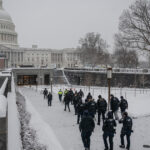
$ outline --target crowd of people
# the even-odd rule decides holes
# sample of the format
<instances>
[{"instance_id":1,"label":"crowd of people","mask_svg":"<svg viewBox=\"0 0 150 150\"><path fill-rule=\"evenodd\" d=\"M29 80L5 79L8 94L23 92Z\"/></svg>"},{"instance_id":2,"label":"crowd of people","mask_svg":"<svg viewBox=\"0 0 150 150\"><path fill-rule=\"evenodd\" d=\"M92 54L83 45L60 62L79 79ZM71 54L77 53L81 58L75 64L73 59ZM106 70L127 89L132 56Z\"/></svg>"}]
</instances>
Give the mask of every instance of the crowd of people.
<instances>
[{"instance_id":1,"label":"crowd of people","mask_svg":"<svg viewBox=\"0 0 150 150\"><path fill-rule=\"evenodd\" d=\"M95 127L95 121L99 127L102 123L103 138L105 149L103 150L113 150L113 138L116 132L116 129L117 123L122 123L122 128L120 133L120 137L121 141L120 148L125 148L128 150L130 150L130 138L132 131L133 133L132 126L132 119L128 114L126 110L128 109L128 103L126 99L122 96L121 95L120 100L112 94L110 96L110 104L108 104L106 100L100 95L98 97L97 101L94 100L90 92L89 92L84 101L83 100L84 96L85 96L83 91L82 90L73 92L73 90L72 89L68 90L66 88L63 92L61 89L58 92L59 101L64 103L65 106L64 111L69 111L70 113L70 104L74 106L74 110L75 114L77 117L77 124L79 124L79 129L81 133L81 136L82 140L85 150L90 150L90 138ZM47 97L48 101L48 105L51 106L52 96L52 94L45 89L43 93L45 98ZM124 137L126 136L127 141L127 145L125 147ZM118 111L120 107L121 117L122 118L119 118ZM110 105L110 109L108 111L108 105ZM106 140L109 139L108 141ZM109 145L108 143L109 140Z\"/></svg>"}]
</instances>

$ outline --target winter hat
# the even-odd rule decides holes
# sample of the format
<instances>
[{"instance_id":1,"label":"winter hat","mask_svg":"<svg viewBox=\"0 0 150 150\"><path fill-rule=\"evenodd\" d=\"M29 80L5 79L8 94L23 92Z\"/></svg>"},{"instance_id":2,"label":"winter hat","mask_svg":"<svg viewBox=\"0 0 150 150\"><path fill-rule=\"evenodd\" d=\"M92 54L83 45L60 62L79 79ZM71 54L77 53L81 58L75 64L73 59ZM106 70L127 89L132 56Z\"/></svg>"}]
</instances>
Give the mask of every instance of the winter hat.
<instances>
[{"instance_id":1,"label":"winter hat","mask_svg":"<svg viewBox=\"0 0 150 150\"><path fill-rule=\"evenodd\" d=\"M102 98L100 94L98 97L98 98Z\"/></svg>"}]
</instances>

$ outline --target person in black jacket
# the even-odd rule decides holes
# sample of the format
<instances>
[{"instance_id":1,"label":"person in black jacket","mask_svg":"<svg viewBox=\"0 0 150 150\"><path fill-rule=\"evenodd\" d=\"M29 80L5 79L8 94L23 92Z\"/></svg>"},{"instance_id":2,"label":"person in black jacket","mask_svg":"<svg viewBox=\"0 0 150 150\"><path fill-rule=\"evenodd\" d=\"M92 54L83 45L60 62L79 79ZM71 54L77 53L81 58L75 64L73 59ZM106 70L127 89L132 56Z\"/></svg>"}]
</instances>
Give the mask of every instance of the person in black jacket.
<instances>
[{"instance_id":1,"label":"person in black jacket","mask_svg":"<svg viewBox=\"0 0 150 150\"><path fill-rule=\"evenodd\" d=\"M126 110L128 108L128 104L127 100L125 100L123 96L119 97L121 98L120 103L120 108L122 117L123 115L123 114Z\"/></svg>"},{"instance_id":2,"label":"person in black jacket","mask_svg":"<svg viewBox=\"0 0 150 150\"><path fill-rule=\"evenodd\" d=\"M112 111L114 115L116 120L119 120L118 111L120 103L117 97L115 97L111 94L110 104L111 108Z\"/></svg>"},{"instance_id":3,"label":"person in black jacket","mask_svg":"<svg viewBox=\"0 0 150 150\"><path fill-rule=\"evenodd\" d=\"M94 119L95 118L96 110L96 101L95 103L94 99L89 99L89 102L87 104L87 108L89 112L89 113L92 117Z\"/></svg>"},{"instance_id":4,"label":"person in black jacket","mask_svg":"<svg viewBox=\"0 0 150 150\"><path fill-rule=\"evenodd\" d=\"M127 142L127 144L126 149L129 150L130 150L130 137L132 132L133 132L132 128L133 122L132 124L132 119L129 117L127 112L125 112L123 113L123 117L120 121L119 119L119 123L123 123L123 127L122 127L120 136L121 140L121 145L120 146L121 148L125 148L124 140L124 136L126 136Z\"/></svg>"},{"instance_id":5,"label":"person in black jacket","mask_svg":"<svg viewBox=\"0 0 150 150\"><path fill-rule=\"evenodd\" d=\"M47 98L48 90L45 88L43 92L44 98L44 99Z\"/></svg>"},{"instance_id":6,"label":"person in black jacket","mask_svg":"<svg viewBox=\"0 0 150 150\"><path fill-rule=\"evenodd\" d=\"M77 104L79 103L80 97L78 94L79 93L75 93L74 97L73 98L73 102L75 113L76 116L77 114Z\"/></svg>"},{"instance_id":7,"label":"person in black jacket","mask_svg":"<svg viewBox=\"0 0 150 150\"><path fill-rule=\"evenodd\" d=\"M84 113L84 115L81 121L79 127L79 131L80 129L82 139L85 149L86 150L90 150L90 137L93 131L94 131L95 125L95 124L91 116L89 114L87 109Z\"/></svg>"},{"instance_id":8,"label":"person in black jacket","mask_svg":"<svg viewBox=\"0 0 150 150\"><path fill-rule=\"evenodd\" d=\"M108 112L107 116L109 117L105 119L103 126L103 129L102 127L104 134L103 132L103 137L105 148L104 150L113 150L113 139L115 132L116 123L114 119L113 118L113 114L112 111ZM107 139L109 136L109 141L110 149L108 146Z\"/></svg>"},{"instance_id":9,"label":"person in black jacket","mask_svg":"<svg viewBox=\"0 0 150 150\"><path fill-rule=\"evenodd\" d=\"M66 111L66 108L67 106L70 113L70 107L69 106L71 99L69 92L67 94L66 92L64 99L65 107L64 111Z\"/></svg>"},{"instance_id":10,"label":"person in black jacket","mask_svg":"<svg viewBox=\"0 0 150 150\"><path fill-rule=\"evenodd\" d=\"M89 92L86 99L88 101L90 100L88 99L92 99L92 96L90 92Z\"/></svg>"},{"instance_id":11,"label":"person in black jacket","mask_svg":"<svg viewBox=\"0 0 150 150\"><path fill-rule=\"evenodd\" d=\"M99 95L98 98L97 103L98 117L98 123L96 124L100 125L100 117L102 113L103 124L104 123L106 110L107 110L107 104L106 100L101 97L101 95Z\"/></svg>"},{"instance_id":12,"label":"person in black jacket","mask_svg":"<svg viewBox=\"0 0 150 150\"><path fill-rule=\"evenodd\" d=\"M68 93L70 97L70 101L73 106L73 102L74 94L71 88L68 92Z\"/></svg>"},{"instance_id":13,"label":"person in black jacket","mask_svg":"<svg viewBox=\"0 0 150 150\"><path fill-rule=\"evenodd\" d=\"M80 89L81 90L77 93L82 97L80 98L84 97L84 94L82 90Z\"/></svg>"},{"instance_id":14,"label":"person in black jacket","mask_svg":"<svg viewBox=\"0 0 150 150\"><path fill-rule=\"evenodd\" d=\"M80 117L82 120L83 113L85 109L85 107L84 102L83 104L81 98L79 102L77 105L77 123L78 125L80 121Z\"/></svg>"},{"instance_id":15,"label":"person in black jacket","mask_svg":"<svg viewBox=\"0 0 150 150\"><path fill-rule=\"evenodd\" d=\"M52 94L49 92L48 96L47 94L48 102L48 106L51 106L52 104Z\"/></svg>"}]
</instances>

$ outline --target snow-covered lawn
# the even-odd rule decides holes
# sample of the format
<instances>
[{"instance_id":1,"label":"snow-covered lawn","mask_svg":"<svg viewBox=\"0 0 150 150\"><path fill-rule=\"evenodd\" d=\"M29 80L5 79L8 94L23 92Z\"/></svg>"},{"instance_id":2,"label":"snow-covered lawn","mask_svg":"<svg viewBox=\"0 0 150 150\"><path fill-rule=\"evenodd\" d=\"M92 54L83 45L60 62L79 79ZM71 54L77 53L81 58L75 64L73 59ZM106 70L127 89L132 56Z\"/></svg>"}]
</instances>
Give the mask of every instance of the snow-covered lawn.
<instances>
[{"instance_id":1,"label":"snow-covered lawn","mask_svg":"<svg viewBox=\"0 0 150 150\"><path fill-rule=\"evenodd\" d=\"M71 88L66 86L59 85L57 86L53 86L53 98L52 107L47 107L47 100L44 100L41 90L46 87L50 90L50 86L39 86L37 92L35 87L19 87L22 93L30 103L32 105L29 109L32 113L32 107L34 107L33 116L35 111L37 111L40 117L45 123L41 125L41 129L36 127L35 126L36 130L42 130L42 132L38 131L39 137L43 143L43 139L48 135L43 132L51 133L51 129L52 129L58 140L60 144L64 150L84 150L79 131L78 126L76 123L76 117L74 114L74 110L72 105L71 108L71 112L64 112L64 104L59 102L57 93L60 88L64 90L66 88ZM133 120L134 125L133 128L134 132L131 137L131 150L143 150L143 144L150 144L150 128L149 130L150 118L149 116L150 112L149 106L150 102L149 98L150 92L148 89L144 91L139 89L125 89L120 90L120 89L115 88L110 92L119 98L121 94L128 100L129 106L129 114L138 118ZM104 146L102 136L103 133L101 129L102 126L97 126L97 124L91 139L91 150L103 150ZM107 88L104 87L102 88L95 87L90 89L92 95L94 95L95 101L100 93L106 100L108 96L107 93ZM119 148L120 140L120 134L121 126L122 125L118 124L116 134L114 138L114 150L122 150ZM81 89L85 92L85 96L89 92L89 88L87 87L73 86L72 89L77 90ZM55 149L49 148L48 150L57 150ZM148 117L142 117L146 115ZM34 128L34 124L32 124L33 128ZM48 125L50 128L49 130ZM97 115L96 118L97 120Z\"/></svg>"}]
</instances>

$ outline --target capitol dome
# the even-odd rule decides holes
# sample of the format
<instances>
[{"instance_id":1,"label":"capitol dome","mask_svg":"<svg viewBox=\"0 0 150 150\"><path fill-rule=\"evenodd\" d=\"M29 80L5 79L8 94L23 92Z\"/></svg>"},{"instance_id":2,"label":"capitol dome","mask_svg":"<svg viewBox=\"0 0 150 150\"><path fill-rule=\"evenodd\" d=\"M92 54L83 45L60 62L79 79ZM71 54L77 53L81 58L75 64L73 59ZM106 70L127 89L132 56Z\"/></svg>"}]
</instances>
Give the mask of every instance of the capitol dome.
<instances>
[{"instance_id":1,"label":"capitol dome","mask_svg":"<svg viewBox=\"0 0 150 150\"><path fill-rule=\"evenodd\" d=\"M2 0L0 0L0 45L3 45L11 47L18 47L18 42L17 38L18 36L16 32L15 31L15 26L12 20L10 15L3 9L3 4Z\"/></svg>"}]
</instances>

